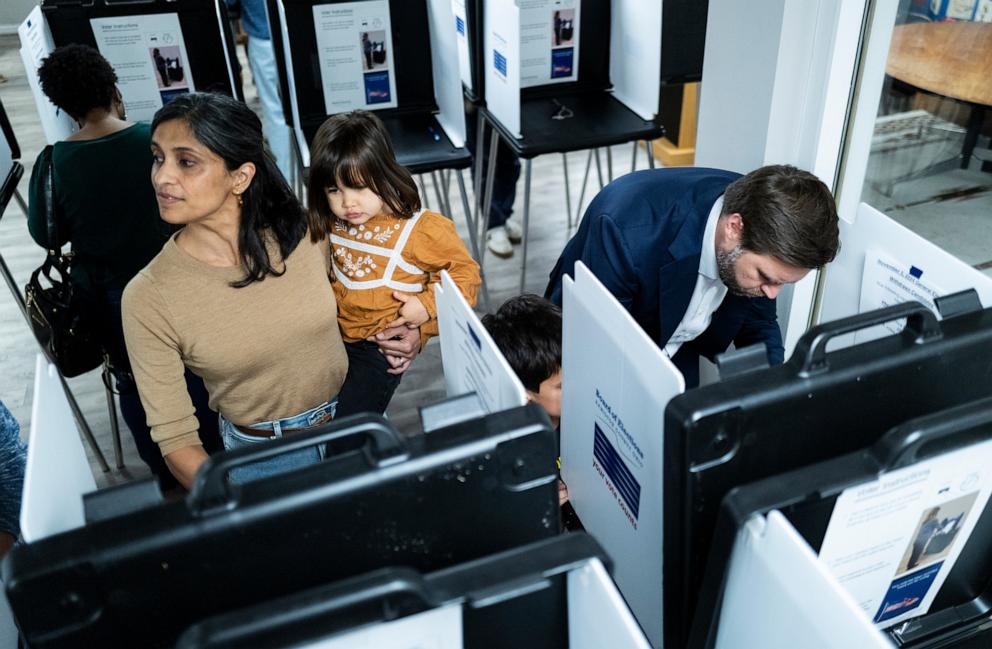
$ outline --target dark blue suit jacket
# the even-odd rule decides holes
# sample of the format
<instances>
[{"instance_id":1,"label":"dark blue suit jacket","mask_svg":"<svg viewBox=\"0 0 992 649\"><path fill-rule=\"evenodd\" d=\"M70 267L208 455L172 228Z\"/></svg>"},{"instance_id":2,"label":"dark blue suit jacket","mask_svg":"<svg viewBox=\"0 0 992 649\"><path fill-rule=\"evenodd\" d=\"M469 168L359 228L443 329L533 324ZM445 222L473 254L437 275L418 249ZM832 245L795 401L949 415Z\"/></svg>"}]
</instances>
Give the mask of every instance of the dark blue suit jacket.
<instances>
[{"instance_id":1,"label":"dark blue suit jacket","mask_svg":"<svg viewBox=\"0 0 992 649\"><path fill-rule=\"evenodd\" d=\"M575 236L569 241L551 274L545 296L560 306L562 299L562 275L573 276L574 263L580 259L631 314L660 347L666 343L684 317L696 284L706 221L712 206L728 185L740 176L731 172L701 168L674 168L642 171L623 176L603 189L590 205ZM684 343L673 359L690 387L698 385L698 360L700 355L712 359L734 343L739 347L760 343L766 343L769 362L776 365L785 359L774 299L735 296L729 292L715 313L708 328L694 340Z\"/></svg>"}]
</instances>

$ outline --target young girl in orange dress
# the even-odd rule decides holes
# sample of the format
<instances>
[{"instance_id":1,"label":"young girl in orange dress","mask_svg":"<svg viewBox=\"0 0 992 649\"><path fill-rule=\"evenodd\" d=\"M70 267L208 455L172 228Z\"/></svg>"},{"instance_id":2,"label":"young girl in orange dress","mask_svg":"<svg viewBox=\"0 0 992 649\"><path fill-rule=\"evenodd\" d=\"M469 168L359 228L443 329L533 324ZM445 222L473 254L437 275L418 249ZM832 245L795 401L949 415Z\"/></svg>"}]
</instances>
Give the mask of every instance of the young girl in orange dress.
<instances>
[{"instance_id":1,"label":"young girl in orange dress","mask_svg":"<svg viewBox=\"0 0 992 649\"><path fill-rule=\"evenodd\" d=\"M374 341L374 335L393 327L419 328L422 345L439 331L433 285L440 281L440 272L446 269L470 305L474 305L481 282L478 264L470 256L450 219L422 208L417 188L409 171L397 162L387 131L381 121L370 112L356 111L332 116L319 128L312 145L308 189L311 236L317 239L329 234L333 267L332 283L338 307L338 321L350 363L347 377L339 395L337 416L366 412L384 412L398 384L404 367L394 369Z\"/></svg>"}]
</instances>

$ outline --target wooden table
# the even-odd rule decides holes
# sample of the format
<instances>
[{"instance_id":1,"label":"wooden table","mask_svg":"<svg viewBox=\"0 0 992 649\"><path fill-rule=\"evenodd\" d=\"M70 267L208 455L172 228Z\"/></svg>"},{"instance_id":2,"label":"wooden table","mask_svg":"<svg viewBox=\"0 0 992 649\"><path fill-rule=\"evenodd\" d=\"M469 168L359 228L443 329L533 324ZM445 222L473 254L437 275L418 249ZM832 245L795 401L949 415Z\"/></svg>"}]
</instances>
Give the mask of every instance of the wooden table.
<instances>
[{"instance_id":1,"label":"wooden table","mask_svg":"<svg viewBox=\"0 0 992 649\"><path fill-rule=\"evenodd\" d=\"M967 103L971 109L960 159L960 168L967 168L977 141L987 107L992 105L992 23L959 22L899 24L894 29L886 70L887 75L925 91Z\"/></svg>"}]
</instances>

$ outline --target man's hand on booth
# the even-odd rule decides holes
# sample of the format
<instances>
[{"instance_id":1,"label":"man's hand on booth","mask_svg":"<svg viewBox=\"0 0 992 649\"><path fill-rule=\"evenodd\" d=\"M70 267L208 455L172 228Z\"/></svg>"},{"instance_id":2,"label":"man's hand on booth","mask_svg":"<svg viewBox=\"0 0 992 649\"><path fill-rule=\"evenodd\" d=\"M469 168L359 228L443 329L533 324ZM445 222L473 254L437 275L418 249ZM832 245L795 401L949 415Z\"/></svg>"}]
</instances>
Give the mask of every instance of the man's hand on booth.
<instances>
[{"instance_id":1,"label":"man's hand on booth","mask_svg":"<svg viewBox=\"0 0 992 649\"><path fill-rule=\"evenodd\" d=\"M385 356L391 367L387 372L397 375L401 374L408 369L412 361L420 351L421 341L420 327L413 328L403 325L396 327L388 328L368 338L368 340L377 344L380 350Z\"/></svg>"}]
</instances>

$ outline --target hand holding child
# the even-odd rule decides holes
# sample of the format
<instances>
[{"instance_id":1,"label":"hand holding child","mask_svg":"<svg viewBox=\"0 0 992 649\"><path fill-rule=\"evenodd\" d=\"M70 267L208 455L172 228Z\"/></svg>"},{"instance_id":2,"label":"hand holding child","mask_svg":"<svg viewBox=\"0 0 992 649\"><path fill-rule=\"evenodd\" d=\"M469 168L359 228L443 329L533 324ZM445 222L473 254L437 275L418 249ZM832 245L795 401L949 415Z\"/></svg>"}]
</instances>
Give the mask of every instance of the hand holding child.
<instances>
[{"instance_id":1,"label":"hand holding child","mask_svg":"<svg viewBox=\"0 0 992 649\"><path fill-rule=\"evenodd\" d=\"M397 319L387 324L386 328L405 326L409 328L416 328L421 326L431 319L427 310L419 299L414 295L398 291L394 291L392 296L403 304L399 310Z\"/></svg>"}]
</instances>

